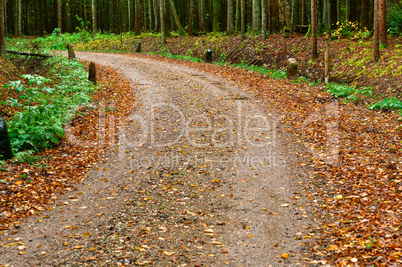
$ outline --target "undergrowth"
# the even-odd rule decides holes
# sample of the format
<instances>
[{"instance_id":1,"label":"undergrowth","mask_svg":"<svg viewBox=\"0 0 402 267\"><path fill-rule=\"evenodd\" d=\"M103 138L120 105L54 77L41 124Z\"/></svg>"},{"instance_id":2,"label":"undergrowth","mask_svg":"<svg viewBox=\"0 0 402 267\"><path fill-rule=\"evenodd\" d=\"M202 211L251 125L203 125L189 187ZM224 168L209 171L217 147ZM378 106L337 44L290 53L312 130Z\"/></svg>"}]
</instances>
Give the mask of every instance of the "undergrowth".
<instances>
[{"instance_id":1,"label":"undergrowth","mask_svg":"<svg viewBox=\"0 0 402 267\"><path fill-rule=\"evenodd\" d=\"M23 75L23 78L27 80L27 84L21 81L12 81L4 86L15 97L11 97L1 103L3 105L8 105L10 109L15 110L14 116L8 121L8 129L11 142L17 160L24 158L31 158L35 153L58 144L61 138L65 137L64 131L63 127L68 120L73 118L75 112L80 105L88 104L91 100L90 95L94 92L94 87L87 79L87 74L82 64L77 60L68 60L62 57L53 57L47 61L49 79L38 75Z\"/></svg>"}]
</instances>

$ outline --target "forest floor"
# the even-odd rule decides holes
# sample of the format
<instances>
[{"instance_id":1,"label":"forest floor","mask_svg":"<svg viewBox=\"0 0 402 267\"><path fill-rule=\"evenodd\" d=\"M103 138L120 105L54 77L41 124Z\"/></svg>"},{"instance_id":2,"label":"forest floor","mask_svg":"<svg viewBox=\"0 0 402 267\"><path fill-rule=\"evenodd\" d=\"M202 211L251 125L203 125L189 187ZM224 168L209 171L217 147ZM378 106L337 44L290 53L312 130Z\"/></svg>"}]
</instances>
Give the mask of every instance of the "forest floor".
<instances>
[{"instance_id":1,"label":"forest floor","mask_svg":"<svg viewBox=\"0 0 402 267\"><path fill-rule=\"evenodd\" d=\"M12 182L13 186L1 186L0 191L6 199L2 203L13 203L18 206L2 216L1 255L14 266L47 262L51 264L116 264L201 266L206 265L253 266L309 264L398 266L401 262L401 161L402 147L401 118L398 113L375 111L350 103L340 103L318 86L272 79L242 69L206 64L184 62L147 55L118 55L79 53L80 57L104 65L100 80L111 89L102 93L104 113L90 113L76 119L73 132L95 142L80 146L67 141L47 154L48 170L22 164L1 173L0 179ZM31 185L17 179L23 174L33 177ZM95 144L99 134L108 136L106 144ZM47 209L25 220L20 220L29 213ZM152 110L152 103L167 103ZM177 138L182 138L175 144L165 142ZM103 145L104 153L97 152L99 145ZM32 194L32 183L39 187ZM110 67L117 69L121 74L112 71ZM23 205L16 204L23 197ZM182 131L190 126L192 131Z\"/></svg>"}]
</instances>

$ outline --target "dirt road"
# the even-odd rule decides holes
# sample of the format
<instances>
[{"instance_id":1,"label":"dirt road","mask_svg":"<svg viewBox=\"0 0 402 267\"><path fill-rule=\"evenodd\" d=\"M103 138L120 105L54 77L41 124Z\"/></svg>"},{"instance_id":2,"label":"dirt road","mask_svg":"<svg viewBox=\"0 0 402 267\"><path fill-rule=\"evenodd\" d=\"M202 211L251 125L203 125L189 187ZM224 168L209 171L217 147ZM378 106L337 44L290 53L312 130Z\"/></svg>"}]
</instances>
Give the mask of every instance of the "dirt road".
<instances>
[{"instance_id":1,"label":"dirt road","mask_svg":"<svg viewBox=\"0 0 402 267\"><path fill-rule=\"evenodd\" d=\"M281 135L278 115L271 112L267 104L246 93L246 88L184 66L160 61L143 56L133 56L120 54L79 53L78 58L115 68L129 79L139 99L136 110L126 122L116 118L106 123L105 127L118 127L118 139L105 160L95 166L78 190L60 197L53 210L41 213L39 217L32 217L22 224L15 235L8 241L17 243L14 247L0 249L0 265L20 266L59 265L74 266L78 265L99 266L125 265L130 266L293 266L304 265L303 236L308 236L313 217L304 208L307 202L300 193L307 179L307 175L295 162L285 136ZM26 253L20 256L18 246L25 246ZM105 109L113 109L113 103L103 103Z\"/></svg>"}]
</instances>

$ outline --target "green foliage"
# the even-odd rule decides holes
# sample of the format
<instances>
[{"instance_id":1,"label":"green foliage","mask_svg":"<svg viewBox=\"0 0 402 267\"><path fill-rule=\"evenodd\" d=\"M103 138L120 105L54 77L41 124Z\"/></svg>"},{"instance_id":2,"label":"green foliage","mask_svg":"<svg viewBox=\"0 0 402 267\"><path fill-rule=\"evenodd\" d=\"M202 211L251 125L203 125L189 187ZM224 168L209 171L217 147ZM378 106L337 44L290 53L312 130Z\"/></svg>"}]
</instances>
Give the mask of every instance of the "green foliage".
<instances>
[{"instance_id":1,"label":"green foliage","mask_svg":"<svg viewBox=\"0 0 402 267\"><path fill-rule=\"evenodd\" d=\"M0 160L0 171L7 171L6 164L6 162L2 160ZM3 180L0 180L0 184L2 181Z\"/></svg>"},{"instance_id":2,"label":"green foliage","mask_svg":"<svg viewBox=\"0 0 402 267\"><path fill-rule=\"evenodd\" d=\"M402 101L397 98L393 97L395 98L387 98L383 100L378 102L370 107L370 109L376 109L376 110L380 109L387 110L394 109L398 109L402 111Z\"/></svg>"},{"instance_id":3,"label":"green foliage","mask_svg":"<svg viewBox=\"0 0 402 267\"><path fill-rule=\"evenodd\" d=\"M174 55L166 51L168 50L164 49L159 53L162 56L179 60L184 60L192 62L202 62L202 59L193 56L192 57L188 51L187 54L189 55ZM152 52L151 52L148 54L157 54Z\"/></svg>"},{"instance_id":4,"label":"green foliage","mask_svg":"<svg viewBox=\"0 0 402 267\"><path fill-rule=\"evenodd\" d=\"M87 79L87 75L82 64L78 61L70 61L65 58L57 57L48 60L47 64L51 67L50 74L55 78L55 83L54 88L49 87L50 80L46 78L36 75L22 75L29 82L25 85L20 81L12 81L4 86L19 97L11 98L0 103L15 108L17 111L13 117L8 123L10 139L14 152L18 158L24 158L28 154L19 154L16 152L28 150L32 152L29 153L37 152L59 143L59 141L64 135L64 131L63 127L67 120L72 118L76 109L81 105L86 104L90 102L90 95L93 91L93 87Z\"/></svg>"},{"instance_id":5,"label":"green foliage","mask_svg":"<svg viewBox=\"0 0 402 267\"><path fill-rule=\"evenodd\" d=\"M352 39L366 39L370 37L371 36L371 32L366 28L362 28L358 22L345 21L340 23L338 21L336 24L338 28L332 32L332 38L340 39L342 37L349 37Z\"/></svg>"},{"instance_id":6,"label":"green foliage","mask_svg":"<svg viewBox=\"0 0 402 267\"><path fill-rule=\"evenodd\" d=\"M402 3L397 3L390 6L387 17L387 21L388 33L392 35L397 36L402 34Z\"/></svg>"},{"instance_id":7,"label":"green foliage","mask_svg":"<svg viewBox=\"0 0 402 267\"><path fill-rule=\"evenodd\" d=\"M324 90L330 93L337 98L344 98L348 101L354 102L362 99L358 96L361 95L372 97L372 88L366 87L361 87L357 90L356 86L352 86L340 84L333 83L331 82L324 86Z\"/></svg>"},{"instance_id":8,"label":"green foliage","mask_svg":"<svg viewBox=\"0 0 402 267\"><path fill-rule=\"evenodd\" d=\"M230 65L233 67L237 67L255 72L258 72L266 76L276 79L285 79L287 78L286 71L283 69L272 69L274 70L269 69L265 66L247 65L249 64L243 62L243 63L238 64L234 64Z\"/></svg>"}]
</instances>

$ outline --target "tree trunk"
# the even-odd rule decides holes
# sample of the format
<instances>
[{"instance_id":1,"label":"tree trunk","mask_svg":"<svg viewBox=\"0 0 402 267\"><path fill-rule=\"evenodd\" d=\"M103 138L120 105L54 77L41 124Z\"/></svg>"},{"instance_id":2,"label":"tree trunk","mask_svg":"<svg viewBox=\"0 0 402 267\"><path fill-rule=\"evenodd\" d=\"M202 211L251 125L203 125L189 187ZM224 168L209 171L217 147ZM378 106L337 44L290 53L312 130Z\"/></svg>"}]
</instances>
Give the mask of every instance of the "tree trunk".
<instances>
[{"instance_id":1,"label":"tree trunk","mask_svg":"<svg viewBox=\"0 0 402 267\"><path fill-rule=\"evenodd\" d=\"M379 0L379 37L381 44L387 45L387 38L386 19L386 0Z\"/></svg>"},{"instance_id":2,"label":"tree trunk","mask_svg":"<svg viewBox=\"0 0 402 267\"><path fill-rule=\"evenodd\" d=\"M368 26L369 9L368 7L369 1L370 0L362 0L362 12L361 10L362 15L361 22L362 28L364 28Z\"/></svg>"},{"instance_id":3,"label":"tree trunk","mask_svg":"<svg viewBox=\"0 0 402 267\"><path fill-rule=\"evenodd\" d=\"M159 9L158 8L158 4L157 0L153 0L154 15L155 21L154 32L157 32L158 30L158 10L161 10Z\"/></svg>"},{"instance_id":4,"label":"tree trunk","mask_svg":"<svg viewBox=\"0 0 402 267\"><path fill-rule=\"evenodd\" d=\"M268 0L261 0L262 18L262 28L261 26L262 34L262 40L264 41L266 39L267 21L267 9L266 5L267 3L266 1Z\"/></svg>"},{"instance_id":5,"label":"tree trunk","mask_svg":"<svg viewBox=\"0 0 402 267\"><path fill-rule=\"evenodd\" d=\"M350 0L349 3L350 3L349 14L349 21L355 22L356 20L357 22L357 5L356 0Z\"/></svg>"},{"instance_id":6,"label":"tree trunk","mask_svg":"<svg viewBox=\"0 0 402 267\"><path fill-rule=\"evenodd\" d=\"M0 0L0 57L5 57L5 52L6 54L5 47L5 27L4 29L5 23L5 15L4 17L5 4L4 0Z\"/></svg>"},{"instance_id":7,"label":"tree trunk","mask_svg":"<svg viewBox=\"0 0 402 267\"><path fill-rule=\"evenodd\" d=\"M318 56L317 51L317 29L316 24L317 20L316 15L316 9L315 0L311 0L311 23L312 41L312 57L314 61Z\"/></svg>"},{"instance_id":8,"label":"tree trunk","mask_svg":"<svg viewBox=\"0 0 402 267\"><path fill-rule=\"evenodd\" d=\"M177 27L181 36L182 34L183 36L184 30L178 16L174 1L175 0L170 0L170 1L171 6L170 4L172 14Z\"/></svg>"},{"instance_id":9,"label":"tree trunk","mask_svg":"<svg viewBox=\"0 0 402 267\"><path fill-rule=\"evenodd\" d=\"M141 10L141 4L140 0L135 0L135 32L138 36L141 32L140 20Z\"/></svg>"},{"instance_id":10,"label":"tree trunk","mask_svg":"<svg viewBox=\"0 0 402 267\"><path fill-rule=\"evenodd\" d=\"M194 8L194 0L190 0L190 3L189 18L188 35L191 36L193 35L193 24Z\"/></svg>"},{"instance_id":11,"label":"tree trunk","mask_svg":"<svg viewBox=\"0 0 402 267\"><path fill-rule=\"evenodd\" d=\"M205 32L205 28L204 15L204 0L198 0L199 10L199 20L200 28L202 32Z\"/></svg>"},{"instance_id":12,"label":"tree trunk","mask_svg":"<svg viewBox=\"0 0 402 267\"><path fill-rule=\"evenodd\" d=\"M96 10L97 5L96 0L95 0L90 1L92 2L92 24L93 32L96 33L98 28L97 25L97 8Z\"/></svg>"},{"instance_id":13,"label":"tree trunk","mask_svg":"<svg viewBox=\"0 0 402 267\"><path fill-rule=\"evenodd\" d=\"M240 29L240 9L241 11L240 6L240 0L236 0L236 8L235 21L235 25L236 31L239 31Z\"/></svg>"},{"instance_id":14,"label":"tree trunk","mask_svg":"<svg viewBox=\"0 0 402 267\"><path fill-rule=\"evenodd\" d=\"M337 16L338 17L337 7L338 5L337 0L329 0L329 6L328 6L330 13L329 15L330 21L329 20L330 27L328 28L332 29L334 29L338 26L336 26L336 21L338 20Z\"/></svg>"},{"instance_id":15,"label":"tree trunk","mask_svg":"<svg viewBox=\"0 0 402 267\"><path fill-rule=\"evenodd\" d=\"M306 5L305 0L301 0L301 13L302 11L301 18L301 24L304 25L306 24Z\"/></svg>"},{"instance_id":16,"label":"tree trunk","mask_svg":"<svg viewBox=\"0 0 402 267\"><path fill-rule=\"evenodd\" d=\"M254 32L261 30L261 1L259 0L253 0L252 7L252 27Z\"/></svg>"},{"instance_id":17,"label":"tree trunk","mask_svg":"<svg viewBox=\"0 0 402 267\"><path fill-rule=\"evenodd\" d=\"M220 24L219 18L220 16L220 1L218 0L213 0L213 32L219 32L220 30L219 24Z\"/></svg>"},{"instance_id":18,"label":"tree trunk","mask_svg":"<svg viewBox=\"0 0 402 267\"><path fill-rule=\"evenodd\" d=\"M377 62L378 62L380 57L379 52L379 0L374 0L374 61Z\"/></svg>"},{"instance_id":19,"label":"tree trunk","mask_svg":"<svg viewBox=\"0 0 402 267\"><path fill-rule=\"evenodd\" d=\"M17 35L19 37L23 36L22 35L22 6L21 1L23 0L17 0L17 11L18 15L17 22L18 27L16 28L18 28L16 36Z\"/></svg>"},{"instance_id":20,"label":"tree trunk","mask_svg":"<svg viewBox=\"0 0 402 267\"><path fill-rule=\"evenodd\" d=\"M61 0L57 0L57 18L58 18L57 22L57 26L61 31L62 27L62 5Z\"/></svg>"},{"instance_id":21,"label":"tree trunk","mask_svg":"<svg viewBox=\"0 0 402 267\"><path fill-rule=\"evenodd\" d=\"M153 29L152 9L151 0L147 0L148 5L149 21L149 27L151 33Z\"/></svg>"},{"instance_id":22,"label":"tree trunk","mask_svg":"<svg viewBox=\"0 0 402 267\"><path fill-rule=\"evenodd\" d=\"M161 31L161 42L163 47L165 47L166 43L166 33L165 16L165 0L161 0L159 1L160 5L160 13Z\"/></svg>"},{"instance_id":23,"label":"tree trunk","mask_svg":"<svg viewBox=\"0 0 402 267\"><path fill-rule=\"evenodd\" d=\"M146 12L147 14L146 5L146 1L143 1L142 7L143 11L142 9L143 18L144 32L147 32L148 28L147 21L147 16Z\"/></svg>"},{"instance_id":24,"label":"tree trunk","mask_svg":"<svg viewBox=\"0 0 402 267\"><path fill-rule=\"evenodd\" d=\"M230 35L234 33L234 11L233 0L228 0L227 20L227 33Z\"/></svg>"},{"instance_id":25,"label":"tree trunk","mask_svg":"<svg viewBox=\"0 0 402 267\"><path fill-rule=\"evenodd\" d=\"M245 4L246 0L241 0L241 35L243 39L244 37L246 32L245 17L246 8Z\"/></svg>"}]
</instances>

